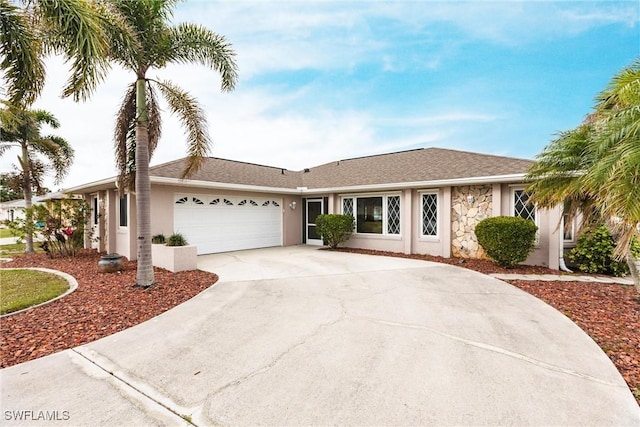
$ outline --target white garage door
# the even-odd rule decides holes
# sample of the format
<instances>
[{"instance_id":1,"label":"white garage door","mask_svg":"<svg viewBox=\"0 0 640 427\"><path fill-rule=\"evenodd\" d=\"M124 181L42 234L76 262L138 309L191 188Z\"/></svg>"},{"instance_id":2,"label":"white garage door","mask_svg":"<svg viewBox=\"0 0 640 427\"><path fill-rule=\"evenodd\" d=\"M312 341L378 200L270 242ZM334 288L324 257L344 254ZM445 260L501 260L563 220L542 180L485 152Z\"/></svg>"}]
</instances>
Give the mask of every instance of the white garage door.
<instances>
[{"instance_id":1,"label":"white garage door","mask_svg":"<svg viewBox=\"0 0 640 427\"><path fill-rule=\"evenodd\" d=\"M282 245L282 199L265 197L245 197L186 195L177 195L174 200L174 229L185 236L189 244L197 245L198 254L204 254L258 248Z\"/></svg>"}]
</instances>

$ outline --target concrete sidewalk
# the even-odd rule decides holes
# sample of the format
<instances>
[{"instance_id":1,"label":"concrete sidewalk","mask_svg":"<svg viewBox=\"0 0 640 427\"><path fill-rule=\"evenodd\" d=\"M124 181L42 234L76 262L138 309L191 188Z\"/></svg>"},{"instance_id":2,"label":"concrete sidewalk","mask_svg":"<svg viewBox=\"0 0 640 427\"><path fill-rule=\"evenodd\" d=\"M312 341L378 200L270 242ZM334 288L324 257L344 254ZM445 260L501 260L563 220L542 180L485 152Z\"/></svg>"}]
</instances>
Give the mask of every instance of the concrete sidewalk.
<instances>
[{"instance_id":1,"label":"concrete sidewalk","mask_svg":"<svg viewBox=\"0 0 640 427\"><path fill-rule=\"evenodd\" d=\"M609 359L587 335L562 314L528 294L497 279L452 266L412 260L323 251L302 247L249 251L200 257L200 267L219 273L220 283L189 301L145 323L90 344L0 371L3 425L296 425L640 425L640 410L626 384Z\"/></svg>"}]
</instances>

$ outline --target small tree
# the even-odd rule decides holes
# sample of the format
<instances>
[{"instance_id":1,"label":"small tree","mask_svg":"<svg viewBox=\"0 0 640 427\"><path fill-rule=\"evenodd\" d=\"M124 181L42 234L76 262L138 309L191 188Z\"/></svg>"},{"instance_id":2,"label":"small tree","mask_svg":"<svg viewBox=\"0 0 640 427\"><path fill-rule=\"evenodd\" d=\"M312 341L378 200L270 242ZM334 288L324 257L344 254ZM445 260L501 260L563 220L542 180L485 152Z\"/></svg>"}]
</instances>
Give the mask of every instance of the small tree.
<instances>
[{"instance_id":1,"label":"small tree","mask_svg":"<svg viewBox=\"0 0 640 427\"><path fill-rule=\"evenodd\" d=\"M350 237L354 228L354 218L352 215L330 214L324 214L318 216L316 219L316 227L318 234L322 236L324 243L333 249L337 248L339 244L346 242Z\"/></svg>"},{"instance_id":2,"label":"small tree","mask_svg":"<svg viewBox=\"0 0 640 427\"><path fill-rule=\"evenodd\" d=\"M501 216L485 218L475 226L475 233L481 246L483 247L488 256L501 266L507 268L511 268L526 259L534 247L538 227L531 221L519 217Z\"/></svg>"}]
</instances>

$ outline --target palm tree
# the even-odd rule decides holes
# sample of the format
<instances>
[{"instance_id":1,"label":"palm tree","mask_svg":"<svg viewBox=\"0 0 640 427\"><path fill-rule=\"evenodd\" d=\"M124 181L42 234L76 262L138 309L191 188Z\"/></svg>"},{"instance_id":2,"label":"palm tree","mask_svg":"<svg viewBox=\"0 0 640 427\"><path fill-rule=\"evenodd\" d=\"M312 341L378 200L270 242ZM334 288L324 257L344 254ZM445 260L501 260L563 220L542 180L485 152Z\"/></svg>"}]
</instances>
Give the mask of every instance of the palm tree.
<instances>
[{"instance_id":1,"label":"palm tree","mask_svg":"<svg viewBox=\"0 0 640 427\"><path fill-rule=\"evenodd\" d=\"M8 0L0 0L0 67L7 83L6 94L11 104L27 106L32 104L38 96L44 86L46 72L43 60L44 56L50 53L60 53L71 66L71 73L67 83L62 92L63 96L73 96L74 100L85 99L103 78L109 66L107 58L111 38L116 38L126 44L128 31L116 14L112 13L108 6L98 1L72 0L23 0L23 7L19 7Z\"/></svg>"},{"instance_id":2,"label":"palm tree","mask_svg":"<svg viewBox=\"0 0 640 427\"><path fill-rule=\"evenodd\" d=\"M150 197L149 160L161 136L161 122L157 91L165 98L171 112L177 114L186 130L188 162L182 177L188 177L200 167L204 158L209 152L210 140L206 130L206 121L204 112L195 99L170 81L156 80L147 77L147 72L152 68L160 69L171 63L198 63L221 73L222 91L230 91L236 86L237 70L233 50L224 37L200 26L186 23L175 26L169 24L177 0L112 0L111 4L132 30L132 34L136 43L126 46L114 45L111 51L110 59L135 73L136 81L130 85L124 97L117 117L115 133L115 149L121 190L135 188L136 196L138 257L137 286L149 287L155 282L151 254Z\"/></svg>"},{"instance_id":3,"label":"palm tree","mask_svg":"<svg viewBox=\"0 0 640 427\"><path fill-rule=\"evenodd\" d=\"M33 252L32 190L34 186L39 189L42 185L42 179L46 171L53 170L55 174L55 184L59 183L66 175L73 161L74 151L66 140L58 136L52 135L41 135L42 126L46 124L53 128L59 128L59 121L50 113L43 110L25 110L7 104L6 108L0 111L0 155L6 153L10 147L15 146L21 148L21 153L18 157L18 166L22 175L22 188L24 196L26 211L25 219L26 223L26 246L25 253ZM48 164L43 162L43 159L48 160Z\"/></svg>"},{"instance_id":4,"label":"palm tree","mask_svg":"<svg viewBox=\"0 0 640 427\"><path fill-rule=\"evenodd\" d=\"M533 202L544 208L551 208L564 202L566 212L572 216L578 212L584 213L586 222L593 218L605 218L618 241L616 252L618 258L626 258L637 288L640 293L640 276L635 258L631 253L630 246L633 239L640 237L640 60L636 60L631 65L614 76L607 88L596 99L597 103L592 114L576 129L562 133L538 156L527 177L531 183L528 187Z\"/></svg>"}]
</instances>

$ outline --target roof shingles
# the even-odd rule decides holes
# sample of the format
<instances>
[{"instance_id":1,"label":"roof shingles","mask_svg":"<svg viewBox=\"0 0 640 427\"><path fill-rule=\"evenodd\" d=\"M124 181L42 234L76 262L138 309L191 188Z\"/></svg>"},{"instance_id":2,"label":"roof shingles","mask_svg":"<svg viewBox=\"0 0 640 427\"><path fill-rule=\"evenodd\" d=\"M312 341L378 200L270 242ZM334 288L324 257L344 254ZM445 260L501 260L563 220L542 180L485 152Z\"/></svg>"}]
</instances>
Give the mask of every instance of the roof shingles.
<instances>
[{"instance_id":1,"label":"roof shingles","mask_svg":"<svg viewBox=\"0 0 640 427\"><path fill-rule=\"evenodd\" d=\"M342 160L329 163L298 172L277 168L216 158L207 158L200 170L189 179L204 181L294 189L298 187L306 187L310 189L370 185L396 183L423 182L469 178L492 177L526 173L533 161L528 160L437 148L424 148L413 150ZM175 161L152 167L150 171L152 176L175 178L180 178L186 159Z\"/></svg>"}]
</instances>

